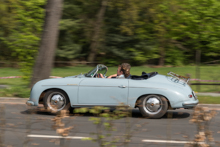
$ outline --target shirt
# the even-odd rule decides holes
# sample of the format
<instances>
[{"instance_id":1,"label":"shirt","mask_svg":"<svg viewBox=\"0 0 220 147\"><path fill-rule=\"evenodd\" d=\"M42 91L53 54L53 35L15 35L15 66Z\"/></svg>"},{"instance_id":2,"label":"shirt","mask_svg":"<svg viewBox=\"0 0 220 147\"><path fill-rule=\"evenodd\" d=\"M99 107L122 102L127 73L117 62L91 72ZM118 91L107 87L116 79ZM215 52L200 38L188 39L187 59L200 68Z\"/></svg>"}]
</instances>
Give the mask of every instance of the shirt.
<instances>
[{"instance_id":1,"label":"shirt","mask_svg":"<svg viewBox=\"0 0 220 147\"><path fill-rule=\"evenodd\" d=\"M116 77L118 79L124 79L125 78L123 74Z\"/></svg>"}]
</instances>

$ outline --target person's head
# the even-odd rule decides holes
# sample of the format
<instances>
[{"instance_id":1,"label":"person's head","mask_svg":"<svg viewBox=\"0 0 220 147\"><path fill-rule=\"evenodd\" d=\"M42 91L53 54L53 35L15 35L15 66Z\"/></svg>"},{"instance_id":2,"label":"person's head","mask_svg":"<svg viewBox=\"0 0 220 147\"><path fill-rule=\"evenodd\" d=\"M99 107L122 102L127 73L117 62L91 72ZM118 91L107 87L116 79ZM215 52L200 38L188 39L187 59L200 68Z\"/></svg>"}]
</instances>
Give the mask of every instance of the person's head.
<instances>
[{"instance_id":1,"label":"person's head","mask_svg":"<svg viewBox=\"0 0 220 147\"><path fill-rule=\"evenodd\" d=\"M117 71L117 76L119 76L123 74L123 72L121 70L121 65L119 65Z\"/></svg>"},{"instance_id":2,"label":"person's head","mask_svg":"<svg viewBox=\"0 0 220 147\"><path fill-rule=\"evenodd\" d=\"M130 68L131 68L130 64L126 63L122 63L118 68L119 69L120 67L120 72L122 75L123 73L126 79L130 74ZM118 75L118 72L117 73Z\"/></svg>"}]
</instances>

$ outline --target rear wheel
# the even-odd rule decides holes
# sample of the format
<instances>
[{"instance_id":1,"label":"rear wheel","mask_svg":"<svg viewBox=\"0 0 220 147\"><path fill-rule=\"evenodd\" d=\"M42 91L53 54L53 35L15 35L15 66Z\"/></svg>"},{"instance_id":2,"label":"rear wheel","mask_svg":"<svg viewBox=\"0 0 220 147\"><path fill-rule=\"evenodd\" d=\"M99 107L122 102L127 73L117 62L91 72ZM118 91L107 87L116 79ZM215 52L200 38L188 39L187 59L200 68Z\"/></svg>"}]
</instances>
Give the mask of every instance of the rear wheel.
<instances>
[{"instance_id":1,"label":"rear wheel","mask_svg":"<svg viewBox=\"0 0 220 147\"><path fill-rule=\"evenodd\" d=\"M146 95L148 96L144 96L140 98L138 106L141 113L144 117L151 118L160 118L166 113L168 108L168 104L167 99L161 96L157 95Z\"/></svg>"},{"instance_id":2,"label":"rear wheel","mask_svg":"<svg viewBox=\"0 0 220 147\"><path fill-rule=\"evenodd\" d=\"M51 90L47 91L45 95L43 100L44 106L45 108L50 110L56 112L63 110L69 110L70 108L70 104L69 99L65 92L64 92L60 90Z\"/></svg>"}]
</instances>

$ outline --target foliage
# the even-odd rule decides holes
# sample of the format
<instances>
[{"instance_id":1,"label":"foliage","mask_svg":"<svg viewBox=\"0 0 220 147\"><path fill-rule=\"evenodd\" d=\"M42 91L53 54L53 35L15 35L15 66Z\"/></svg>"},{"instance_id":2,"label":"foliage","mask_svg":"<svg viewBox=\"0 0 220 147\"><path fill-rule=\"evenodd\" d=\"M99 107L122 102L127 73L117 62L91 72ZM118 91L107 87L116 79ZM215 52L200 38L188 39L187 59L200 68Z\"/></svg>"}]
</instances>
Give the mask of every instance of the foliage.
<instances>
[{"instance_id":1,"label":"foliage","mask_svg":"<svg viewBox=\"0 0 220 147\"><path fill-rule=\"evenodd\" d=\"M124 61L128 61L134 65L140 65L164 56L166 64L179 65L193 63L194 59L195 50L202 49L202 55L204 61L219 57L218 41L219 35L218 30L219 16L217 9L220 2L214 0L210 1L198 0L176 1L175 0L151 1L143 1L137 0L124 2L123 0L117 1L113 0L109 2L107 11L105 17L105 24L102 30L103 37L100 41L101 43L96 60L109 65L115 65ZM68 10L69 14L74 14L70 21L70 15L65 15L65 19L68 18L67 25L72 23L72 29L65 29L65 32L72 31L76 28L82 32L79 36L66 33L59 39L66 45L60 45L58 50L63 52L58 52L57 56L64 57L69 60L78 59L86 59L89 52L88 48L91 40L90 39L94 22L95 15L99 7L98 0L94 3L86 2L82 0L79 0L75 2L66 1L67 6L75 9L76 10L64 9L64 12ZM62 41L65 37L69 38L69 40ZM71 47L67 47L69 43ZM73 38L74 35L77 38ZM75 33L78 34L77 30ZM205 5L200 5L202 3Z\"/></svg>"},{"instance_id":2,"label":"foliage","mask_svg":"<svg viewBox=\"0 0 220 147\"><path fill-rule=\"evenodd\" d=\"M0 89L0 97L13 97L28 98L30 95L30 89L25 85L21 85L17 86L11 86L4 89Z\"/></svg>"},{"instance_id":3,"label":"foliage","mask_svg":"<svg viewBox=\"0 0 220 147\"><path fill-rule=\"evenodd\" d=\"M83 35L81 35L83 25L82 18L81 20L78 16L83 12L82 8L75 4L78 2L67 0L65 0L63 6L63 11L62 20L60 20L60 33L59 37L58 46L56 53L56 59L59 60L72 60L80 57L84 55L81 53L82 49L83 41Z\"/></svg>"},{"instance_id":4,"label":"foliage","mask_svg":"<svg viewBox=\"0 0 220 147\"><path fill-rule=\"evenodd\" d=\"M6 1L4 0L0 0L0 15L1 13L0 20L0 60L13 60L12 56L11 58L11 54L12 50L7 46L7 41L10 34L16 27L16 21L14 17L15 14L16 16L16 12L15 8L17 4L17 0L10 0Z\"/></svg>"},{"instance_id":5,"label":"foliage","mask_svg":"<svg viewBox=\"0 0 220 147\"><path fill-rule=\"evenodd\" d=\"M209 128L211 120L217 115L217 112L215 110L211 110L211 112L208 107L195 107L193 115L190 121L191 122L196 124L197 126L197 133L193 142L185 145L187 147L212 147L210 146L214 145L214 139L212 133Z\"/></svg>"},{"instance_id":6,"label":"foliage","mask_svg":"<svg viewBox=\"0 0 220 147\"><path fill-rule=\"evenodd\" d=\"M171 49L167 49L166 54L166 60L165 58L166 64L177 66L182 66L184 62L184 57L182 56L184 51L176 49L177 48L169 48ZM172 55L176 54L175 55L175 56Z\"/></svg>"},{"instance_id":7,"label":"foliage","mask_svg":"<svg viewBox=\"0 0 220 147\"><path fill-rule=\"evenodd\" d=\"M56 113L56 115L52 120L53 122L52 129L56 130L56 132L59 136L63 136L58 139L60 140L54 140L55 145L61 145L59 146L64 147L68 146L67 144L71 143L64 137L68 137L68 136L70 132L74 127L74 126L67 127L65 126L69 123L63 121L65 118L69 117L68 111L66 110L62 110L58 112L55 112L48 110L45 111L48 112Z\"/></svg>"},{"instance_id":8,"label":"foliage","mask_svg":"<svg viewBox=\"0 0 220 147\"><path fill-rule=\"evenodd\" d=\"M11 51L11 55L18 61L20 61L21 71L22 71L24 75L24 79L29 80L32 70L32 68L37 51L42 29L44 15L44 11L43 7L45 3L45 0L31 0L27 1L23 0L24 1L17 1L16 6L15 4L13 8L15 12L15 15L11 17L16 21L16 28L13 29L8 37L4 39L4 41L10 49Z\"/></svg>"},{"instance_id":9,"label":"foliage","mask_svg":"<svg viewBox=\"0 0 220 147\"><path fill-rule=\"evenodd\" d=\"M219 1L213 0L188 0L186 1L180 1L179 5L180 9L178 9L177 13L177 17L175 17L181 25L179 25L176 27L178 35L178 40L180 40L184 41L184 46L191 49L190 55L191 54L193 54L193 50L202 50L203 58L208 56L212 56L212 60L213 59L219 55L219 44L220 42L218 38L220 37L219 28L220 21L219 18L220 14L218 10L218 9L220 5Z\"/></svg>"},{"instance_id":10,"label":"foliage","mask_svg":"<svg viewBox=\"0 0 220 147\"><path fill-rule=\"evenodd\" d=\"M141 126L140 124L136 124L136 128L135 128L131 130L132 125L131 124L129 120L129 118L131 115L131 109L126 106L123 104L119 104L114 111L111 111L110 108L101 106L96 106L90 109L86 108L82 108L76 109L73 111L76 113L84 113L88 112L93 114L96 117L91 117L89 120L93 122L96 126L96 132L91 134L96 135L96 137L94 138L87 138L83 140L90 140L98 143L100 147L109 146L113 147L120 146L126 146L130 144L131 138L134 133L138 131L138 130ZM126 119L124 124L125 128L125 133L124 131L122 135L118 135L116 136L112 134L117 131L117 127L115 124L115 120L122 119L122 117Z\"/></svg>"},{"instance_id":11,"label":"foliage","mask_svg":"<svg viewBox=\"0 0 220 147\"><path fill-rule=\"evenodd\" d=\"M186 0L182 1L170 0L149 0L145 1L139 0L109 0L101 29L95 62L102 63L113 66L124 62L128 62L132 65L155 64L165 64L177 66L191 64L195 63L195 56L196 50L201 50L202 62L206 62L219 59L220 53L219 44L220 46L220 10L219 12L220 2L216 0ZM0 17L0 60L21 61L21 69L27 80L30 75L32 66L39 46L39 42L41 34L44 17L44 7L46 0L0 0L0 11L2 15ZM89 48L92 42L91 38L93 34L96 20L96 15L100 8L100 0L89 1L85 0L64 0L63 11L63 15L60 24L60 30L58 44L56 52L56 60L67 61L86 61L90 52Z\"/></svg>"}]
</instances>

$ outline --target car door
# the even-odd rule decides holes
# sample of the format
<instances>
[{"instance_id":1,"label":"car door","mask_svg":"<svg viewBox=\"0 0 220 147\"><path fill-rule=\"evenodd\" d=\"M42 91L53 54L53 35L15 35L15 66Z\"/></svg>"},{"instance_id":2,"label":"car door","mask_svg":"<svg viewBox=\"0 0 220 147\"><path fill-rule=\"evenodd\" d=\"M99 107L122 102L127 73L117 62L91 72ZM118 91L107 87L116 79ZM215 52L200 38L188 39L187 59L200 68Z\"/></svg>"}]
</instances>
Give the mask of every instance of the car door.
<instances>
[{"instance_id":1,"label":"car door","mask_svg":"<svg viewBox=\"0 0 220 147\"><path fill-rule=\"evenodd\" d=\"M87 78L83 80L82 80L79 85L78 96L78 104L87 105L117 105L121 103L127 104L128 92L128 79L117 79L97 78Z\"/></svg>"}]
</instances>

